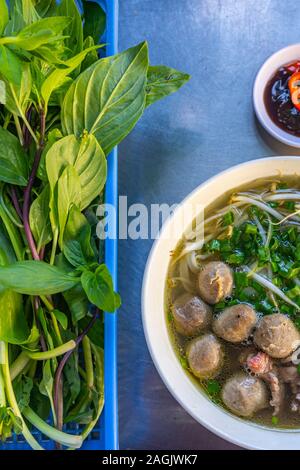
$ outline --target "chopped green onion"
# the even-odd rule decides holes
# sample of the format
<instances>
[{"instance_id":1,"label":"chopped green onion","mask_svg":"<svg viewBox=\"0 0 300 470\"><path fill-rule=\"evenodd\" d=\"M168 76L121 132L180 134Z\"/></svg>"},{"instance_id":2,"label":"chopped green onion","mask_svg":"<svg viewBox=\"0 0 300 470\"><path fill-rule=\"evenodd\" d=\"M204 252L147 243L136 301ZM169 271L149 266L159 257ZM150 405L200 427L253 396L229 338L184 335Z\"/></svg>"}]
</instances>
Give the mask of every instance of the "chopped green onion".
<instances>
[{"instance_id":1,"label":"chopped green onion","mask_svg":"<svg viewBox=\"0 0 300 470\"><path fill-rule=\"evenodd\" d=\"M244 262L245 258L245 254L240 251L236 250L236 251L230 254L225 254L224 257L227 263L232 264L240 265Z\"/></svg>"},{"instance_id":2,"label":"chopped green onion","mask_svg":"<svg viewBox=\"0 0 300 470\"><path fill-rule=\"evenodd\" d=\"M226 213L223 217L222 225L224 226L228 226L233 224L234 220L234 215L232 211L230 211Z\"/></svg>"},{"instance_id":3,"label":"chopped green onion","mask_svg":"<svg viewBox=\"0 0 300 470\"><path fill-rule=\"evenodd\" d=\"M272 416L272 420L271 420L273 425L278 425L279 422L279 418L276 416Z\"/></svg>"},{"instance_id":4,"label":"chopped green onion","mask_svg":"<svg viewBox=\"0 0 300 470\"><path fill-rule=\"evenodd\" d=\"M255 235L257 234L258 230L257 226L251 223L246 223L245 226L244 231L246 234L250 234Z\"/></svg>"},{"instance_id":5,"label":"chopped green onion","mask_svg":"<svg viewBox=\"0 0 300 470\"><path fill-rule=\"evenodd\" d=\"M209 395L215 395L219 394L220 390L221 390L221 386L217 380L211 379L206 382L206 388Z\"/></svg>"},{"instance_id":6,"label":"chopped green onion","mask_svg":"<svg viewBox=\"0 0 300 470\"><path fill-rule=\"evenodd\" d=\"M246 272L234 272L234 281L235 287L237 291L241 290L243 288L248 286L248 281L249 279Z\"/></svg>"},{"instance_id":7,"label":"chopped green onion","mask_svg":"<svg viewBox=\"0 0 300 470\"><path fill-rule=\"evenodd\" d=\"M292 212L296 211L295 210L295 202L293 201L285 201L284 204L283 204L285 208Z\"/></svg>"},{"instance_id":8,"label":"chopped green onion","mask_svg":"<svg viewBox=\"0 0 300 470\"><path fill-rule=\"evenodd\" d=\"M220 251L220 240L214 239L215 240L211 240L208 244L208 250L212 252L216 251Z\"/></svg>"}]
</instances>

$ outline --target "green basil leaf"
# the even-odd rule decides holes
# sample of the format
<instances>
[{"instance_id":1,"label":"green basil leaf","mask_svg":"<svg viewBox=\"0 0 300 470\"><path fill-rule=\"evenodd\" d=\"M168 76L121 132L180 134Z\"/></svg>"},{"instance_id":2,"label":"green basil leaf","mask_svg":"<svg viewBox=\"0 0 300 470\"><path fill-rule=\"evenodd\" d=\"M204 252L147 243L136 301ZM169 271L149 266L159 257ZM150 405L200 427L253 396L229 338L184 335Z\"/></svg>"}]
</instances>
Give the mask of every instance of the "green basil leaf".
<instances>
[{"instance_id":1,"label":"green basil leaf","mask_svg":"<svg viewBox=\"0 0 300 470\"><path fill-rule=\"evenodd\" d=\"M88 49L90 51L86 56L81 65L81 72L82 72L87 69L87 68L93 64L98 61L99 57L98 58L98 53L95 47L95 44L93 39L91 36L87 36L89 37L86 37L83 44L83 48L84 50Z\"/></svg>"},{"instance_id":2,"label":"green basil leaf","mask_svg":"<svg viewBox=\"0 0 300 470\"><path fill-rule=\"evenodd\" d=\"M68 326L68 319L67 315L59 310L55 309L52 312L53 314L64 330L66 330Z\"/></svg>"},{"instance_id":3,"label":"green basil leaf","mask_svg":"<svg viewBox=\"0 0 300 470\"><path fill-rule=\"evenodd\" d=\"M58 181L57 186L57 210L59 226L60 233L59 234L59 240L61 245L63 241L64 231L70 209L74 205L80 205L81 199L81 193L80 182L79 177L75 169L72 165L68 165L64 170Z\"/></svg>"},{"instance_id":4,"label":"green basil leaf","mask_svg":"<svg viewBox=\"0 0 300 470\"><path fill-rule=\"evenodd\" d=\"M29 377L26 376L22 374L14 381L14 390L19 408L21 412L28 406L30 402L30 398L33 386L33 380Z\"/></svg>"},{"instance_id":5,"label":"green basil leaf","mask_svg":"<svg viewBox=\"0 0 300 470\"><path fill-rule=\"evenodd\" d=\"M35 4L35 8L38 13L41 17L52 16L56 16L57 11L57 7L56 0L36 0Z\"/></svg>"},{"instance_id":6,"label":"green basil leaf","mask_svg":"<svg viewBox=\"0 0 300 470\"><path fill-rule=\"evenodd\" d=\"M6 289L11 289L16 292L28 295L49 295L65 291L72 288L79 282L79 278L75 277L73 273L67 273L55 266L53 266L41 261L30 261L17 262L7 266L0 266L0 286Z\"/></svg>"},{"instance_id":7,"label":"green basil leaf","mask_svg":"<svg viewBox=\"0 0 300 470\"><path fill-rule=\"evenodd\" d=\"M68 75L76 69L90 52L95 50L99 48L99 46L92 45L91 47L86 49L68 60L64 62L64 68L57 68L52 71L45 80L42 85L41 90L41 95L44 101L46 107L47 107L50 97L54 90L60 87L63 83Z\"/></svg>"},{"instance_id":8,"label":"green basil leaf","mask_svg":"<svg viewBox=\"0 0 300 470\"><path fill-rule=\"evenodd\" d=\"M74 135L70 135L53 144L47 153L46 158L46 168L51 190L53 193L58 180L65 168L69 165L73 166L77 173L79 178L81 189L81 202L79 206L82 211L99 195L105 184L107 171L107 165L105 157L101 148L94 137L91 135L84 135L82 139L77 139Z\"/></svg>"},{"instance_id":9,"label":"green basil leaf","mask_svg":"<svg viewBox=\"0 0 300 470\"><path fill-rule=\"evenodd\" d=\"M0 341L4 341L13 344L18 344L25 343L30 333L25 317L23 309L23 302L22 295L0 285ZM1 263L0 269L4 268L9 265L10 262L15 262L15 258L1 224L0 224L0 265Z\"/></svg>"},{"instance_id":10,"label":"green basil leaf","mask_svg":"<svg viewBox=\"0 0 300 470\"><path fill-rule=\"evenodd\" d=\"M89 302L85 293L80 283L76 285L76 286L64 292L63 291L63 296L68 306L71 313L72 319L73 324L76 324L78 321L86 316L89 310Z\"/></svg>"},{"instance_id":11,"label":"green basil leaf","mask_svg":"<svg viewBox=\"0 0 300 470\"><path fill-rule=\"evenodd\" d=\"M54 89L49 100L48 106L52 106L59 107L61 108L64 98L69 88L73 82L72 78L68 77L65 77L59 85L59 86Z\"/></svg>"},{"instance_id":12,"label":"green basil leaf","mask_svg":"<svg viewBox=\"0 0 300 470\"><path fill-rule=\"evenodd\" d=\"M84 17L84 25L83 29L84 37L90 36L94 39L94 43L98 43L105 30L106 24L106 15L104 11L98 3L91 1L83 1Z\"/></svg>"},{"instance_id":13,"label":"green basil leaf","mask_svg":"<svg viewBox=\"0 0 300 470\"><path fill-rule=\"evenodd\" d=\"M31 205L29 217L30 227L36 242L38 251L44 246L52 240L52 232L49 213L50 190L49 185L46 185L40 194L33 202Z\"/></svg>"},{"instance_id":14,"label":"green basil leaf","mask_svg":"<svg viewBox=\"0 0 300 470\"><path fill-rule=\"evenodd\" d=\"M23 306L22 295L10 289L4 289L0 294L0 341L4 341L13 344L21 344L27 341L30 332L24 315ZM0 266L0 270L6 268Z\"/></svg>"},{"instance_id":15,"label":"green basil leaf","mask_svg":"<svg viewBox=\"0 0 300 470\"><path fill-rule=\"evenodd\" d=\"M10 14L10 19L5 28L4 35L5 36L9 36L16 35L20 30L26 26L26 24L23 15L23 2L20 0L10 0L9 3L7 2L9 6Z\"/></svg>"},{"instance_id":16,"label":"green basil leaf","mask_svg":"<svg viewBox=\"0 0 300 470\"><path fill-rule=\"evenodd\" d=\"M148 65L148 44L144 42L117 55L102 59L80 74L68 90L62 106L61 118L64 135L74 134L78 137L86 131L95 136L106 154L130 132L144 111L145 103L145 89Z\"/></svg>"},{"instance_id":17,"label":"green basil leaf","mask_svg":"<svg viewBox=\"0 0 300 470\"><path fill-rule=\"evenodd\" d=\"M22 12L24 20L27 26L28 25L29 25L41 19L35 8L32 1L30 0L22 0Z\"/></svg>"},{"instance_id":18,"label":"green basil leaf","mask_svg":"<svg viewBox=\"0 0 300 470\"><path fill-rule=\"evenodd\" d=\"M0 181L17 185L26 186L28 177L27 155L22 148L17 138L7 130L1 127L0 128Z\"/></svg>"},{"instance_id":19,"label":"green basil leaf","mask_svg":"<svg viewBox=\"0 0 300 470\"><path fill-rule=\"evenodd\" d=\"M55 409L53 399L53 390L54 380L51 368L51 362L52 361L48 360L44 362L43 369L43 374L42 379L39 385L39 390L41 394L48 397L49 399L52 411L53 412L55 413Z\"/></svg>"},{"instance_id":20,"label":"green basil leaf","mask_svg":"<svg viewBox=\"0 0 300 470\"><path fill-rule=\"evenodd\" d=\"M1 78L6 80L13 85L19 87L21 83L21 78L23 69L21 61L17 55L7 47L1 44L0 45L0 72Z\"/></svg>"},{"instance_id":21,"label":"green basil leaf","mask_svg":"<svg viewBox=\"0 0 300 470\"><path fill-rule=\"evenodd\" d=\"M1 36L9 20L9 16L8 9L6 2L6 0L0 0L0 34Z\"/></svg>"},{"instance_id":22,"label":"green basil leaf","mask_svg":"<svg viewBox=\"0 0 300 470\"><path fill-rule=\"evenodd\" d=\"M38 385L34 382L33 387L33 388L30 399L30 406L32 410L33 408L38 415L38 416L45 421L49 418L50 409L50 405L49 398L45 396L40 393Z\"/></svg>"},{"instance_id":23,"label":"green basil leaf","mask_svg":"<svg viewBox=\"0 0 300 470\"><path fill-rule=\"evenodd\" d=\"M42 154L38 170L37 175L42 181L48 181L48 177L47 176L45 159L47 153L52 146L52 145L63 137L61 132L60 129L55 128L48 132L46 144Z\"/></svg>"},{"instance_id":24,"label":"green basil leaf","mask_svg":"<svg viewBox=\"0 0 300 470\"><path fill-rule=\"evenodd\" d=\"M113 289L113 285L111 276L106 265L102 264L97 267L96 272L84 271L81 276L81 283L86 294L91 303L95 305L100 309L109 312L113 312L120 307L121 303L120 296Z\"/></svg>"},{"instance_id":25,"label":"green basil leaf","mask_svg":"<svg viewBox=\"0 0 300 470\"><path fill-rule=\"evenodd\" d=\"M22 62L20 68L18 67L14 70L14 65L10 66L8 75L6 72L6 65L0 71L0 103L4 105L8 111L21 116L21 110L24 114L28 106L29 98L31 93L32 85L32 78L29 63ZM16 76L14 82L9 80L9 75L15 70ZM1 62L1 56L3 59L2 53L4 49L9 50L3 46L0 46L0 64ZM11 58L10 52L7 57L8 65Z\"/></svg>"},{"instance_id":26,"label":"green basil leaf","mask_svg":"<svg viewBox=\"0 0 300 470\"><path fill-rule=\"evenodd\" d=\"M63 252L68 261L74 266L77 267L81 265L87 265L97 259L91 246L91 229L90 225L85 217L75 205L70 210L67 223L64 234L63 245Z\"/></svg>"},{"instance_id":27,"label":"green basil leaf","mask_svg":"<svg viewBox=\"0 0 300 470\"><path fill-rule=\"evenodd\" d=\"M25 27L15 36L9 36L0 39L0 43L5 44L11 44L27 51L33 51L44 45L48 46L50 42L55 42L59 39L63 39L62 33L68 26L73 19L66 17L52 17L50 18L43 18Z\"/></svg>"},{"instance_id":28,"label":"green basil leaf","mask_svg":"<svg viewBox=\"0 0 300 470\"><path fill-rule=\"evenodd\" d=\"M169 67L165 66L149 66L147 75L146 96L146 106L148 106L172 93L176 92L180 87L190 79L190 75L181 72Z\"/></svg>"},{"instance_id":29,"label":"green basil leaf","mask_svg":"<svg viewBox=\"0 0 300 470\"><path fill-rule=\"evenodd\" d=\"M67 27L64 32L65 35L68 36L65 40L65 45L72 53L74 55L82 51L83 45L83 28L82 19L78 9L74 0L62 0L58 7L57 12L59 16L71 17L72 21Z\"/></svg>"},{"instance_id":30,"label":"green basil leaf","mask_svg":"<svg viewBox=\"0 0 300 470\"><path fill-rule=\"evenodd\" d=\"M16 257L10 241L2 224L0 224L0 264L10 264L15 262L16 261Z\"/></svg>"},{"instance_id":31,"label":"green basil leaf","mask_svg":"<svg viewBox=\"0 0 300 470\"><path fill-rule=\"evenodd\" d=\"M23 340L20 344L23 346L27 345L31 345L33 343L37 343L39 339L40 335L39 331L36 325L33 325L29 333L29 335L24 342Z\"/></svg>"}]
</instances>

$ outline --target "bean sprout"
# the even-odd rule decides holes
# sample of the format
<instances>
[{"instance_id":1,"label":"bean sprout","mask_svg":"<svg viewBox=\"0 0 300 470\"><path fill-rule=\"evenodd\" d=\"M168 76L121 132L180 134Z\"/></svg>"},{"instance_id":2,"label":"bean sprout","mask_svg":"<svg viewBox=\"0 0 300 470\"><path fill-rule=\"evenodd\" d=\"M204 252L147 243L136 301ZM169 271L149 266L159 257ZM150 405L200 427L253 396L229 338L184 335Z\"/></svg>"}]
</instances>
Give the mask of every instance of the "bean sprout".
<instances>
[{"instance_id":1,"label":"bean sprout","mask_svg":"<svg viewBox=\"0 0 300 470\"><path fill-rule=\"evenodd\" d=\"M258 274L249 268L245 266L245 271L249 273L248 275L252 277L254 280L267 289L271 291L287 303L291 305L297 309L298 310L300 310L300 307L295 303L280 290L277 286L273 284L270 280L263 276Z\"/></svg>"},{"instance_id":2,"label":"bean sprout","mask_svg":"<svg viewBox=\"0 0 300 470\"><path fill-rule=\"evenodd\" d=\"M241 196L237 196L236 195L235 200L239 202L242 202L254 205L258 207L264 211L268 213L278 220L282 220L282 215L277 211L271 207L264 203L252 198L248 197Z\"/></svg>"}]
</instances>

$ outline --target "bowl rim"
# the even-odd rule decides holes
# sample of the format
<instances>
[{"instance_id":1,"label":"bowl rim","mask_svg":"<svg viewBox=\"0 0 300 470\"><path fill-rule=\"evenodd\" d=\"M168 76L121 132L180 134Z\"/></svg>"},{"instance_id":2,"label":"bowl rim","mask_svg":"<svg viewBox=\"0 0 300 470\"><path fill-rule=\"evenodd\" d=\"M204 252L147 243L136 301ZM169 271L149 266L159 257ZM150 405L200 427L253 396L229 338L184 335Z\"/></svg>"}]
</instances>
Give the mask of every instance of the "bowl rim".
<instances>
[{"instance_id":1,"label":"bowl rim","mask_svg":"<svg viewBox=\"0 0 300 470\"><path fill-rule=\"evenodd\" d=\"M195 408L186 402L170 375L169 370L165 371L154 345L157 338L157 331L149 331L149 320L152 316L147 303L150 288L154 278L151 272L157 251L162 241L162 234L176 218L176 214L181 210L183 206L201 192L205 192L211 184L216 183L232 173L245 170L250 167L257 168L257 178L261 177L259 173L259 167L267 164L270 172L269 176L273 176L278 165L284 166L286 162L290 163L297 162L298 168L295 173L300 172L300 158L296 156L273 156L248 161L230 167L213 176L202 183L186 196L173 213L164 223L159 236L154 242L148 256L145 268L143 280L141 300L143 329L150 354L159 375L169 391L177 401L194 419L216 435L232 443L247 449L265 450L270 449L299 449L300 428L291 430L287 429L277 429L260 425L238 418L221 407L214 404L198 388L183 370L176 355L166 328L164 303L163 301L160 309L163 313L164 337L167 333L168 352L173 356L168 366L173 366L179 374L181 380L180 385L184 381L187 389L196 396L194 392L198 394L197 398L204 406L200 412L209 410L209 418L203 418ZM268 435L271 445L265 446L265 440ZM226 422L220 425L218 418ZM237 429L239 432L235 435L231 434ZM169 258L167 258L166 266L169 264ZM160 271L162 265L158 264ZM211 418L215 414L214 420ZM296 441L293 436L297 437Z\"/></svg>"},{"instance_id":2,"label":"bowl rim","mask_svg":"<svg viewBox=\"0 0 300 470\"><path fill-rule=\"evenodd\" d=\"M276 139L285 144L295 148L300 148L300 137L291 134L280 128L270 117L266 109L264 99L264 93L267 82L269 81L273 74L279 67L297 59L300 60L300 43L294 43L278 50L268 57L260 67L255 77L252 94L252 100L255 113L260 123L269 134ZM284 59L284 56L288 56L291 52L293 57ZM265 78L264 75L267 70L271 70ZM298 58L296 53L291 51L297 50L299 51Z\"/></svg>"}]
</instances>

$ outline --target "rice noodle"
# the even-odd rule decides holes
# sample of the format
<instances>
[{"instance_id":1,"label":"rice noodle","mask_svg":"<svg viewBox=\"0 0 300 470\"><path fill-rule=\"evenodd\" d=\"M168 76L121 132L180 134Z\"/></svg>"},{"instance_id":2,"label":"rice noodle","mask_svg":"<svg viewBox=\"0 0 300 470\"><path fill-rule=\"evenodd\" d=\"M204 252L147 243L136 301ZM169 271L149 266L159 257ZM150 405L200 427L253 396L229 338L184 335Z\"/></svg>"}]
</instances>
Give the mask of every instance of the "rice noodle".
<instances>
[{"instance_id":1,"label":"rice noodle","mask_svg":"<svg viewBox=\"0 0 300 470\"><path fill-rule=\"evenodd\" d=\"M267 289L271 291L287 303L293 306L298 310L300 310L300 306L299 306L295 303L288 297L276 286L268 279L262 275L258 274L249 268L245 266L245 271L249 273L247 274L252 277L254 280Z\"/></svg>"}]
</instances>

